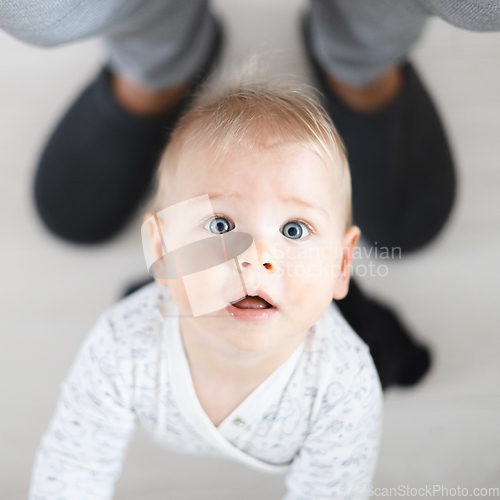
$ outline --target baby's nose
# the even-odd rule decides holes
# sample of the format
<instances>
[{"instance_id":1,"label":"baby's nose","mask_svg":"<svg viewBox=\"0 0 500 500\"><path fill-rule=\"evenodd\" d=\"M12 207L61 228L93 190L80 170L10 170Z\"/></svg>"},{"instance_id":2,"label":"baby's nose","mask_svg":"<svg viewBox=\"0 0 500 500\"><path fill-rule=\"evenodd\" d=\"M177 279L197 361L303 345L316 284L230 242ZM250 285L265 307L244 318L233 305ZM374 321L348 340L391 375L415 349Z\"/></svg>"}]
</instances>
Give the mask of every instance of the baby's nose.
<instances>
[{"instance_id":1,"label":"baby's nose","mask_svg":"<svg viewBox=\"0 0 500 500\"><path fill-rule=\"evenodd\" d=\"M262 264L267 270L272 270L273 268L273 264L270 262L266 262ZM245 268L252 265L250 262L244 261L246 262L242 262L242 267L246 267Z\"/></svg>"}]
</instances>

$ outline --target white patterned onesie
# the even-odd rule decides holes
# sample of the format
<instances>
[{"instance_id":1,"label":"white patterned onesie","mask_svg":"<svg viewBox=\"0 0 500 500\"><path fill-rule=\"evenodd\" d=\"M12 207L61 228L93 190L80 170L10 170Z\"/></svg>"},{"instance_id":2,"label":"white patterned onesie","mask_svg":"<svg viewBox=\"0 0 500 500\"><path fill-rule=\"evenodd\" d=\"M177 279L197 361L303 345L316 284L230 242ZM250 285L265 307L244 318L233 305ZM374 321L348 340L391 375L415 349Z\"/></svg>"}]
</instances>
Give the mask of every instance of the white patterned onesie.
<instances>
[{"instance_id":1,"label":"white patterned onesie","mask_svg":"<svg viewBox=\"0 0 500 500\"><path fill-rule=\"evenodd\" d=\"M105 311L100 317L84 343L63 385L56 411L37 453L30 493L30 500L104 500L112 498L128 444L138 422L160 443L171 449L189 453L215 455L232 459L265 472L286 472L287 500L365 499L373 476L379 444L382 416L382 394L378 376L367 346L352 330L333 303L307 334L304 341L290 358L250 394L219 426L215 427L203 410L196 396L180 335L176 307L167 288L153 282Z\"/></svg>"}]
</instances>

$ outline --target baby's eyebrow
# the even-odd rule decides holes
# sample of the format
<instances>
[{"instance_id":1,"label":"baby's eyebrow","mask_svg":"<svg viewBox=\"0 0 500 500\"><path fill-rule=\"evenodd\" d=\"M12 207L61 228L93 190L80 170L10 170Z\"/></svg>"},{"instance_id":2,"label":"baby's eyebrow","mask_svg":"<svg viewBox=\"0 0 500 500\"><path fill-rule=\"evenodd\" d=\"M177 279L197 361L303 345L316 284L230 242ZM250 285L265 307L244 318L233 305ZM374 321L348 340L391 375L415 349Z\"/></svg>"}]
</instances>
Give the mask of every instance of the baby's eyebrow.
<instances>
[{"instance_id":1,"label":"baby's eyebrow","mask_svg":"<svg viewBox=\"0 0 500 500\"><path fill-rule=\"evenodd\" d=\"M330 215L324 208L317 204L308 202L299 198L295 197L288 197L285 199L280 199L279 201L284 204L289 205L299 205L304 208L316 210L330 222ZM233 198L241 198L244 194L238 192L228 194L220 193L212 195L208 195L210 200L214 200L219 199L232 201Z\"/></svg>"},{"instance_id":2,"label":"baby's eyebrow","mask_svg":"<svg viewBox=\"0 0 500 500\"><path fill-rule=\"evenodd\" d=\"M210 201L219 199L231 201L233 197L240 198L242 195L239 193L234 193L228 194L221 193L217 194L209 194L209 199Z\"/></svg>"},{"instance_id":3,"label":"baby's eyebrow","mask_svg":"<svg viewBox=\"0 0 500 500\"><path fill-rule=\"evenodd\" d=\"M330 222L330 216L324 208L319 205L314 203L310 203L306 201L296 197L290 197L284 200L280 201L285 204L296 205L300 205L300 206L318 211Z\"/></svg>"}]
</instances>

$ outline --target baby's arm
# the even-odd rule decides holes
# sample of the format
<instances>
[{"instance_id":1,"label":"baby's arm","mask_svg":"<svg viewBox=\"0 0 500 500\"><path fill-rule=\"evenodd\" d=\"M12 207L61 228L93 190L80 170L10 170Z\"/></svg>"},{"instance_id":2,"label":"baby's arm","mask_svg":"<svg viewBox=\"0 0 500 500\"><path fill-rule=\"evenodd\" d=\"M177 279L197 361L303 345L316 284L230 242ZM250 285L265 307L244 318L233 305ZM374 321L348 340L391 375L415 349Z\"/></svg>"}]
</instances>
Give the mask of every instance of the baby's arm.
<instances>
[{"instance_id":1,"label":"baby's arm","mask_svg":"<svg viewBox=\"0 0 500 500\"><path fill-rule=\"evenodd\" d=\"M135 425L135 415L131 408L129 375L132 371L123 366L131 359L119 354L119 342L107 317L104 313L94 327L82 347L64 383L55 413L36 456L30 492L30 500L69 499L73 500L110 499L113 494L115 481L119 475L127 446Z\"/></svg>"},{"instance_id":2,"label":"baby's arm","mask_svg":"<svg viewBox=\"0 0 500 500\"><path fill-rule=\"evenodd\" d=\"M299 453L294 460L286 480L288 493L283 500L304 500L308 499L321 500L344 499L354 500L367 499L376 464L382 421L382 393L378 376L371 357L367 355L365 363L354 378L349 390L343 394L341 384L331 383L321 402L321 409L317 418Z\"/></svg>"}]
</instances>

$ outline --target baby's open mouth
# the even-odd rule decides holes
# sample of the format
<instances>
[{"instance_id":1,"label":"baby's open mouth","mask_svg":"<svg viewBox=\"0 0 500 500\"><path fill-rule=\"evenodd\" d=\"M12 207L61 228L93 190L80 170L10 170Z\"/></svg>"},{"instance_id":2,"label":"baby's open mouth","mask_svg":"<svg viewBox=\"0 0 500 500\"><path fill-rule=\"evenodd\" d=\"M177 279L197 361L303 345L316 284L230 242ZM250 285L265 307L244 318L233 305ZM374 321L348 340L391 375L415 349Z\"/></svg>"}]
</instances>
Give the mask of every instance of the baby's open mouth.
<instances>
[{"instance_id":1,"label":"baby's open mouth","mask_svg":"<svg viewBox=\"0 0 500 500\"><path fill-rule=\"evenodd\" d=\"M247 296L231 304L235 307L241 309L266 309L274 307L268 302L262 298L258 296Z\"/></svg>"}]
</instances>

